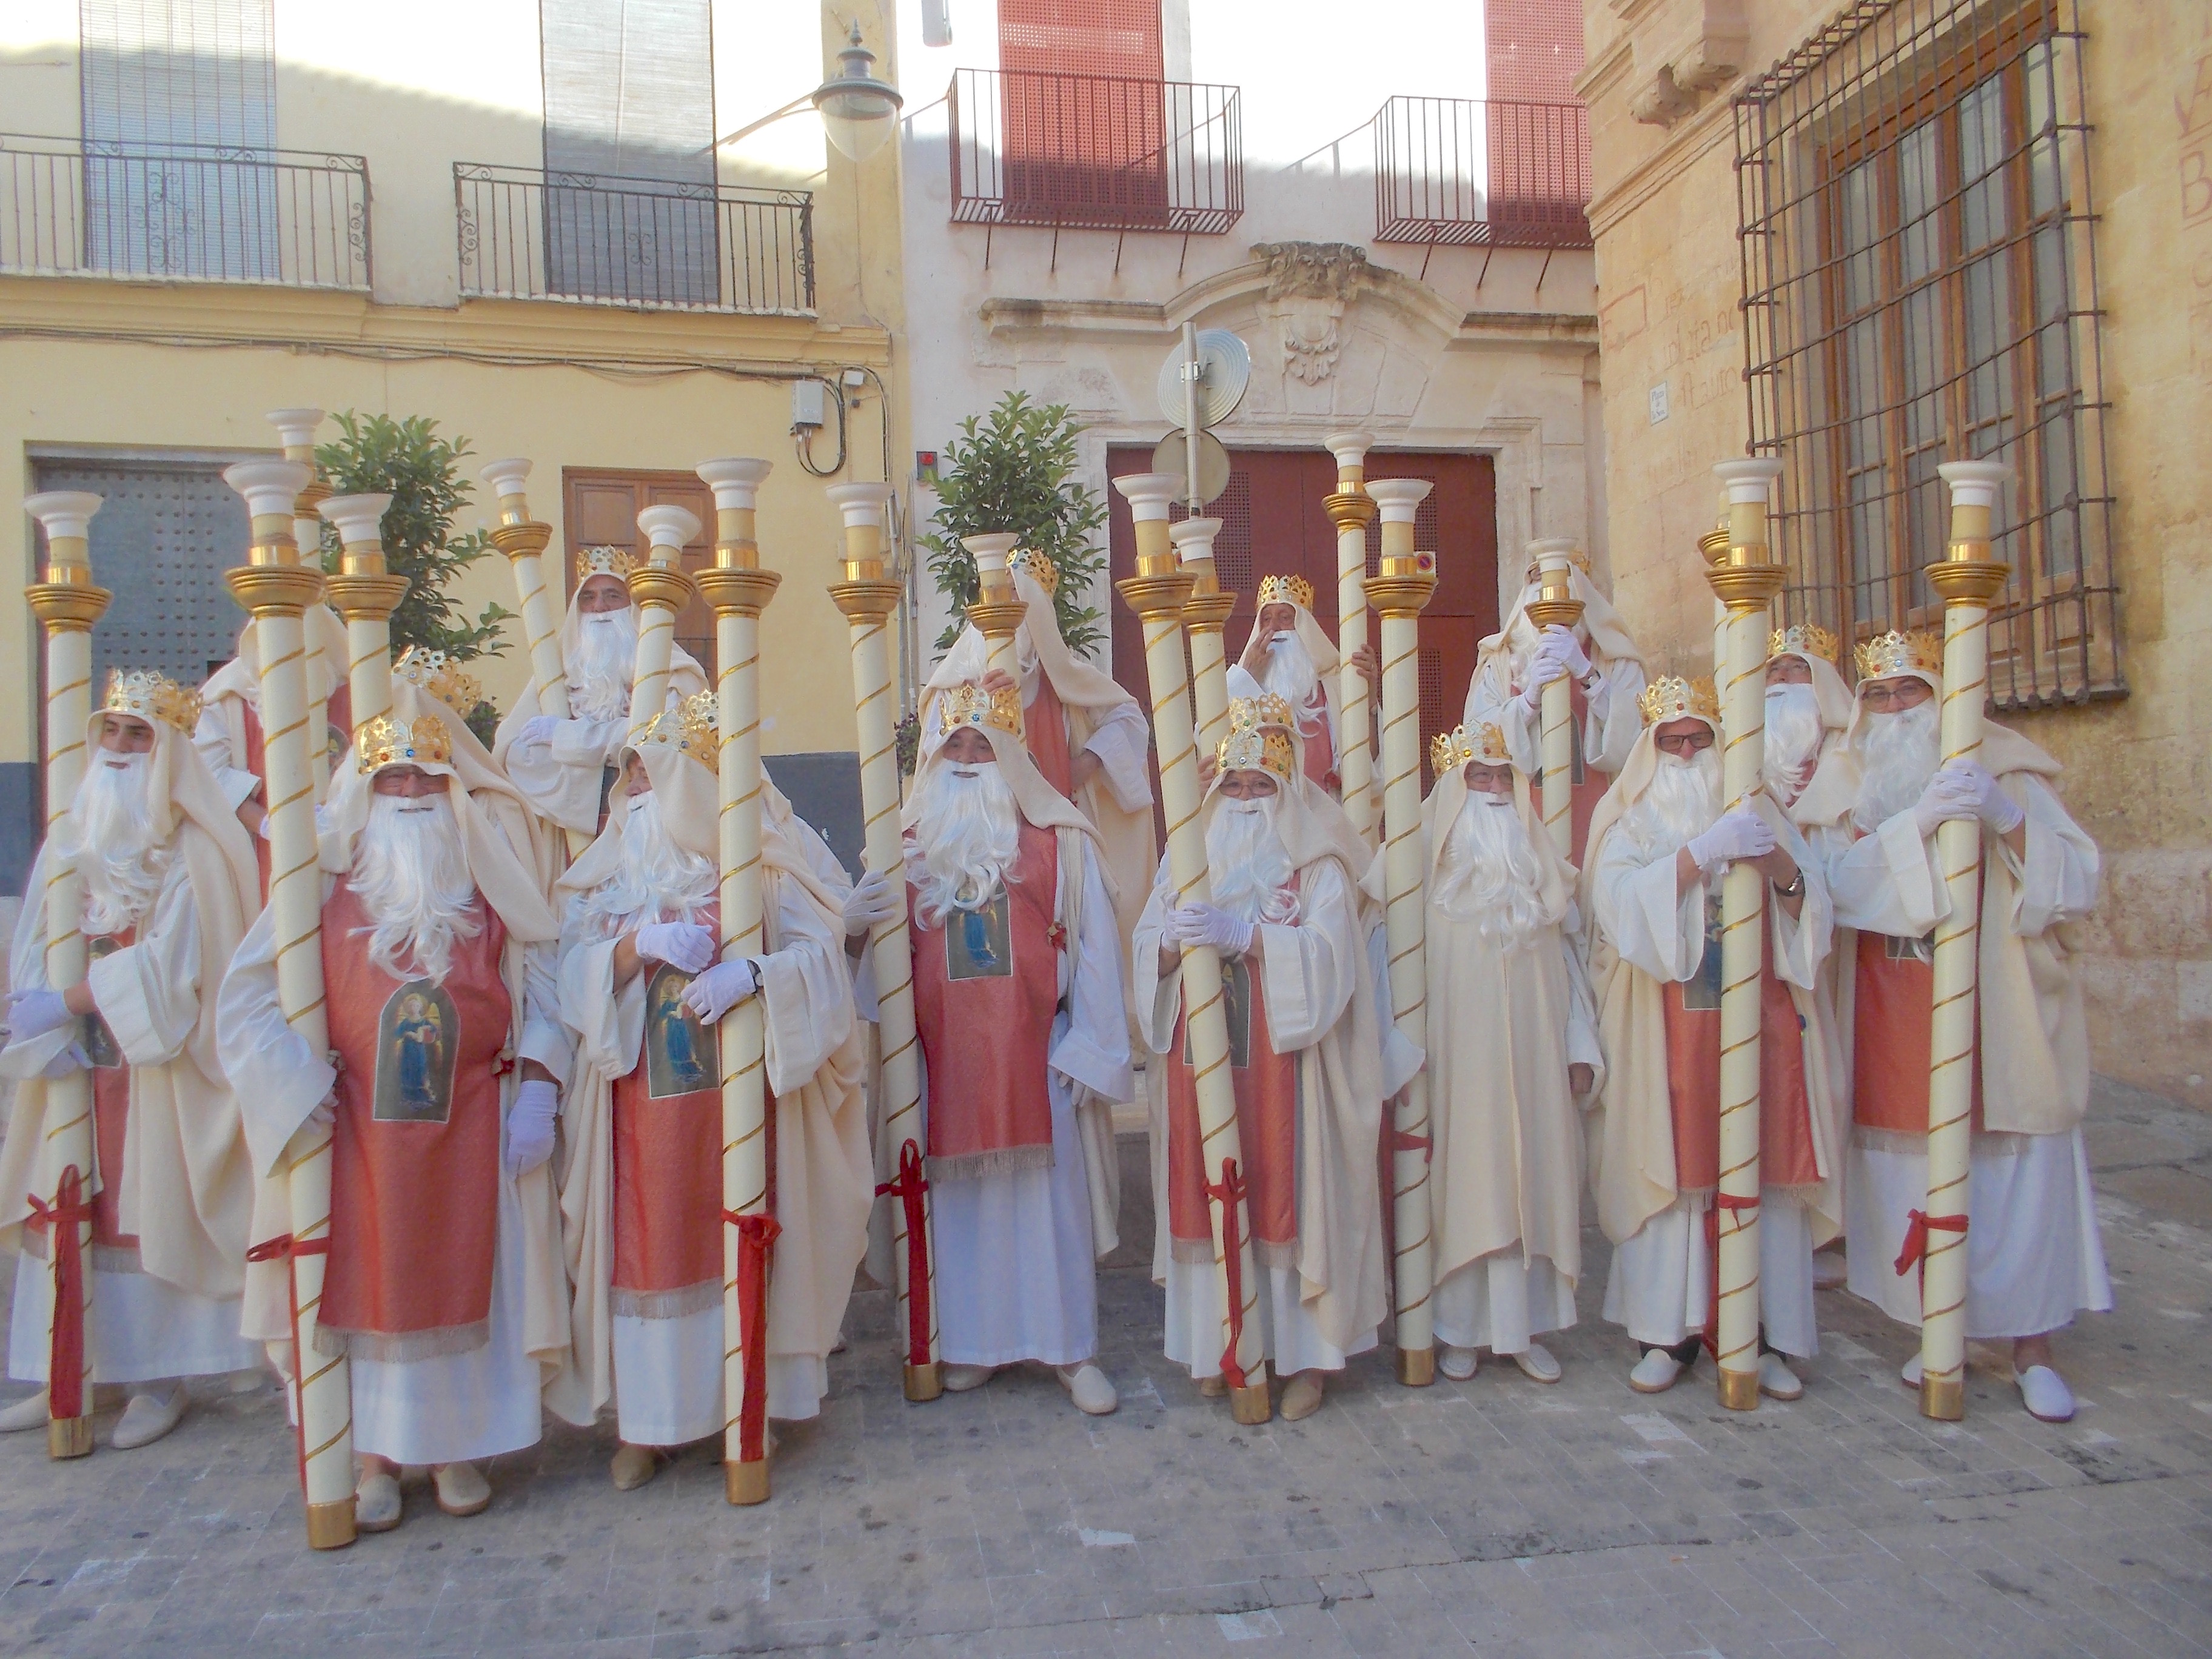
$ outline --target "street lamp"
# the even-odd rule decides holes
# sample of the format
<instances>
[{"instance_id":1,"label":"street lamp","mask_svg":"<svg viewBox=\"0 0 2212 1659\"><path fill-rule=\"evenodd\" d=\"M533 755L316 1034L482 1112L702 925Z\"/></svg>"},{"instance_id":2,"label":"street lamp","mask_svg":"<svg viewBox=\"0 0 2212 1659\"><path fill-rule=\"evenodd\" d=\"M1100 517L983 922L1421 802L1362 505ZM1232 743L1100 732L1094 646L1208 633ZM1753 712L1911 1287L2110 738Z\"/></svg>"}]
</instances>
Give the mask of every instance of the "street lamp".
<instances>
[{"instance_id":1,"label":"street lamp","mask_svg":"<svg viewBox=\"0 0 2212 1659\"><path fill-rule=\"evenodd\" d=\"M715 149L732 144L779 120L811 106L819 114L828 139L840 152L856 163L863 161L884 146L894 131L903 98L895 87L875 77L872 72L876 56L864 46L858 21L851 25L848 46L840 52L840 71L813 91L715 141Z\"/></svg>"}]
</instances>

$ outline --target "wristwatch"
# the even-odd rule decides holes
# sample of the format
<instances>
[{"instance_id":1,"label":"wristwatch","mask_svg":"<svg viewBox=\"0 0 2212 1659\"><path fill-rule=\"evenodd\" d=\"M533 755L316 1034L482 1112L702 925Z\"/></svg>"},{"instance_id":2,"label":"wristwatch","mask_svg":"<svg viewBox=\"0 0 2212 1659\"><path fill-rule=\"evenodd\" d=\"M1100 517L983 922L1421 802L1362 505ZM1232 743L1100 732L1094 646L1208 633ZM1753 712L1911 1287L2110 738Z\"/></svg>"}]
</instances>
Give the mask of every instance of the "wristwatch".
<instances>
[{"instance_id":1,"label":"wristwatch","mask_svg":"<svg viewBox=\"0 0 2212 1659\"><path fill-rule=\"evenodd\" d=\"M1786 885L1773 884L1778 896L1784 898L1795 898L1802 896L1806 888L1806 879L1803 869L1800 867L1796 871L1790 883Z\"/></svg>"}]
</instances>

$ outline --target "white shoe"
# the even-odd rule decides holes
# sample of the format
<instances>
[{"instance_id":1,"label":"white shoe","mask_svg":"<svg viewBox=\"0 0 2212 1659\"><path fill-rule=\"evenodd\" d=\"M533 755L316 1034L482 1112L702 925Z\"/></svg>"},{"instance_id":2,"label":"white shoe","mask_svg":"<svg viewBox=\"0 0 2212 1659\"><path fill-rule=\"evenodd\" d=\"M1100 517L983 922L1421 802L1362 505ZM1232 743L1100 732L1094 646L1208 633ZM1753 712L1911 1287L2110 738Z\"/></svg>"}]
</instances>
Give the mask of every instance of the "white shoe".
<instances>
[{"instance_id":1,"label":"white shoe","mask_svg":"<svg viewBox=\"0 0 2212 1659\"><path fill-rule=\"evenodd\" d=\"M1814 1286L1816 1291L1842 1288L1848 1281L1847 1261L1844 1249L1816 1251L1814 1257Z\"/></svg>"},{"instance_id":2,"label":"white shoe","mask_svg":"<svg viewBox=\"0 0 2212 1659\"><path fill-rule=\"evenodd\" d=\"M15 1433L45 1429L49 1421L50 1413L47 1391L40 1388L37 1392L0 1410L0 1433Z\"/></svg>"},{"instance_id":3,"label":"white shoe","mask_svg":"<svg viewBox=\"0 0 2212 1659\"><path fill-rule=\"evenodd\" d=\"M1674 1385L1686 1367L1666 1350L1655 1348L1644 1354L1628 1376L1630 1385L1635 1391L1644 1394L1656 1394L1665 1392Z\"/></svg>"},{"instance_id":4,"label":"white shoe","mask_svg":"<svg viewBox=\"0 0 2212 1659\"><path fill-rule=\"evenodd\" d=\"M1089 1415L1100 1416L1113 1413L1119 1401L1115 1386L1094 1361L1085 1361L1078 1365L1054 1368L1063 1387L1066 1389L1078 1409Z\"/></svg>"},{"instance_id":5,"label":"white shoe","mask_svg":"<svg viewBox=\"0 0 2212 1659\"><path fill-rule=\"evenodd\" d=\"M117 1449L137 1449L161 1439L175 1429L185 1414L189 1396L182 1381L173 1381L132 1394L111 1438L111 1445Z\"/></svg>"},{"instance_id":6,"label":"white shoe","mask_svg":"<svg viewBox=\"0 0 2212 1659\"><path fill-rule=\"evenodd\" d=\"M358 1532L375 1533L391 1530L399 1525L402 1510L401 1490L396 1472L372 1468L363 1472L356 1486L355 1523Z\"/></svg>"},{"instance_id":7,"label":"white shoe","mask_svg":"<svg viewBox=\"0 0 2212 1659\"><path fill-rule=\"evenodd\" d=\"M2075 1414L2075 1402L2069 1388L2057 1372L2048 1365L2032 1365L2015 1378L2026 1408L2033 1418L2047 1423L2069 1422Z\"/></svg>"},{"instance_id":8,"label":"white shoe","mask_svg":"<svg viewBox=\"0 0 2212 1659\"><path fill-rule=\"evenodd\" d=\"M1802 1396L1804 1385L1779 1353L1769 1352L1760 1355L1758 1370L1759 1392L1771 1398L1786 1401L1797 1400Z\"/></svg>"},{"instance_id":9,"label":"white shoe","mask_svg":"<svg viewBox=\"0 0 2212 1659\"><path fill-rule=\"evenodd\" d=\"M1524 1376L1537 1382L1548 1385L1559 1382L1562 1375L1561 1364L1542 1345L1532 1342L1528 1348L1511 1357Z\"/></svg>"},{"instance_id":10,"label":"white shoe","mask_svg":"<svg viewBox=\"0 0 2212 1659\"><path fill-rule=\"evenodd\" d=\"M1449 1345L1438 1345L1443 1348L1437 1368L1446 1378L1455 1381L1465 1381L1473 1378L1478 1373L1479 1354L1475 1349Z\"/></svg>"},{"instance_id":11,"label":"white shoe","mask_svg":"<svg viewBox=\"0 0 2212 1659\"><path fill-rule=\"evenodd\" d=\"M995 1366L947 1364L941 1366L941 1385L945 1392L957 1393L970 1391L981 1388L990 1380L997 1370Z\"/></svg>"},{"instance_id":12,"label":"white shoe","mask_svg":"<svg viewBox=\"0 0 2212 1659\"><path fill-rule=\"evenodd\" d=\"M463 1462L434 1467L432 1473L434 1489L439 1508L447 1515L463 1517L477 1515L488 1507L492 1495L487 1480L473 1463Z\"/></svg>"},{"instance_id":13,"label":"white shoe","mask_svg":"<svg viewBox=\"0 0 2212 1659\"><path fill-rule=\"evenodd\" d=\"M1917 1393L1921 1389L1923 1376L1922 1357L1917 1351L1907 1359L1900 1369L1900 1380L1905 1387Z\"/></svg>"}]
</instances>

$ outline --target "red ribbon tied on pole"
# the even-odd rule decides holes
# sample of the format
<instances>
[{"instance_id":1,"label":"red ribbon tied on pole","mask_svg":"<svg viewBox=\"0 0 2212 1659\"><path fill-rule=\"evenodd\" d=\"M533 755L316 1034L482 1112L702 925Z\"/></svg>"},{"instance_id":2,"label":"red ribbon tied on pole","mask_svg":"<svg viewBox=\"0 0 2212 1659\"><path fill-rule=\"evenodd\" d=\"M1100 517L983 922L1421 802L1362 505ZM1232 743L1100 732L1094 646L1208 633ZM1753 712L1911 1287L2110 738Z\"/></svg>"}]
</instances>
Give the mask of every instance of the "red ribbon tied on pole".
<instances>
[{"instance_id":1,"label":"red ribbon tied on pole","mask_svg":"<svg viewBox=\"0 0 2212 1659\"><path fill-rule=\"evenodd\" d=\"M1706 1351L1717 1361L1719 1355L1717 1342L1717 1315L1720 1298L1718 1231L1719 1212L1723 1210L1737 1212L1755 1212L1761 1206L1759 1196L1739 1196L1716 1190L1711 1205L1706 1212L1705 1226L1711 1267L1708 1317L1701 1334Z\"/></svg>"},{"instance_id":2,"label":"red ribbon tied on pole","mask_svg":"<svg viewBox=\"0 0 2212 1659\"><path fill-rule=\"evenodd\" d=\"M743 1392L739 1406L739 1457L744 1462L757 1462L765 1456L767 1294L770 1248L781 1230L779 1221L765 1212L743 1213L724 1209L721 1218L738 1230L737 1286L744 1364Z\"/></svg>"},{"instance_id":3,"label":"red ribbon tied on pole","mask_svg":"<svg viewBox=\"0 0 2212 1659\"><path fill-rule=\"evenodd\" d=\"M1247 1387L1246 1374L1238 1358L1243 1321L1241 1269L1242 1243L1240 1220L1248 1191L1235 1159L1224 1159L1221 1182L1205 1186L1206 1196L1222 1205L1221 1228L1227 1285L1229 1337L1219 1366L1226 1385L1233 1390Z\"/></svg>"},{"instance_id":4,"label":"red ribbon tied on pole","mask_svg":"<svg viewBox=\"0 0 2212 1659\"><path fill-rule=\"evenodd\" d=\"M248 1264L260 1264L280 1261L287 1263L294 1377L293 1381L296 1462L303 1495L307 1490L306 1462L307 1450L304 1412L297 1399L305 1369L299 1329L300 1300L295 1263L298 1257L330 1255L330 1236L303 1240L284 1232L249 1248L245 1259Z\"/></svg>"},{"instance_id":5,"label":"red ribbon tied on pole","mask_svg":"<svg viewBox=\"0 0 2212 1659\"><path fill-rule=\"evenodd\" d=\"M1426 1163L1433 1164L1433 1142L1431 1137L1398 1130L1394 1127L1388 1130L1389 1148L1392 1152L1413 1151L1421 1152Z\"/></svg>"},{"instance_id":6,"label":"red ribbon tied on pole","mask_svg":"<svg viewBox=\"0 0 2212 1659\"><path fill-rule=\"evenodd\" d=\"M72 1164L61 1172L54 1201L50 1204L33 1194L27 1198L33 1215L28 1225L51 1230L54 1260L55 1296L49 1360L49 1417L70 1420L84 1415L84 1282L79 1224L90 1220L93 1213L81 1171Z\"/></svg>"},{"instance_id":7,"label":"red ribbon tied on pole","mask_svg":"<svg viewBox=\"0 0 2212 1659\"><path fill-rule=\"evenodd\" d=\"M876 1188L877 1196L890 1195L902 1200L906 1226L908 1267L909 1340L908 1364L917 1367L928 1364L930 1321L928 1247L924 1217L924 1195L930 1187L923 1174L921 1153L915 1139L908 1138L900 1149L897 1177Z\"/></svg>"},{"instance_id":8,"label":"red ribbon tied on pole","mask_svg":"<svg viewBox=\"0 0 2212 1659\"><path fill-rule=\"evenodd\" d=\"M1901 1251L1894 1264L1895 1273L1900 1277L1924 1261L1926 1255L1931 1231L1951 1232L1964 1235L1968 1231L1968 1217L1963 1214L1932 1216L1917 1208L1908 1212L1908 1228Z\"/></svg>"}]
</instances>

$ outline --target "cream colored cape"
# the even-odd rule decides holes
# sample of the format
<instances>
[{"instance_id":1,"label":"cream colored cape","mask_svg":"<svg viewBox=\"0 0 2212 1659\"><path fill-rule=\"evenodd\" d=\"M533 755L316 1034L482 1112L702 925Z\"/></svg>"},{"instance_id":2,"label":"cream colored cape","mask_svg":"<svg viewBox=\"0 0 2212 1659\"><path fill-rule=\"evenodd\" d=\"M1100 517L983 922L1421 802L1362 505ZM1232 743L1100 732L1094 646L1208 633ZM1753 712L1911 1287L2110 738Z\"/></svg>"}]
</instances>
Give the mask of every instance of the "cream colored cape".
<instances>
[{"instance_id":1,"label":"cream colored cape","mask_svg":"<svg viewBox=\"0 0 2212 1659\"><path fill-rule=\"evenodd\" d=\"M1642 651L1606 596L1583 571L1570 567L1571 594L1584 606L1579 629L1594 661L1643 661ZM1515 694L1510 682L1511 648L1519 643L1524 628L1532 644L1535 625L1527 620L1527 607L1541 596L1541 582L1528 582L1497 633L1480 641L1474 678L1479 683L1487 676L1494 682L1493 702L1502 704Z\"/></svg>"},{"instance_id":2,"label":"cream colored cape","mask_svg":"<svg viewBox=\"0 0 2212 1659\"><path fill-rule=\"evenodd\" d=\"M141 952L122 951L94 965L88 978L126 1058L137 1046L167 1047L145 1016L155 1004L197 1003L181 1047L164 1061L130 1064L130 1107L119 1200L122 1227L140 1238L139 1263L147 1273L196 1295L222 1300L240 1295L253 1198L252 1173L236 1098L221 1066L216 1038L217 988L258 901L258 875L251 844L189 736L156 720L151 762L154 829L173 848L190 895L179 894L174 872L139 927L143 933L185 924L173 907L188 903L199 947L191 986L140 984ZM21 1249L32 1194L52 1202L61 1175L57 1142L47 1139L47 1085L38 1073L82 1032L75 1019L42 1037L9 1045L0 1055L0 1073L16 1085L4 1145L0 1145L0 1245ZM46 921L40 895L67 864L51 837L36 859L10 951L9 983L15 989L52 988L46 980ZM87 727L90 764L100 764L97 736L102 712L95 708ZM65 813L57 823L74 841L74 817Z\"/></svg>"},{"instance_id":3,"label":"cream colored cape","mask_svg":"<svg viewBox=\"0 0 2212 1659\"><path fill-rule=\"evenodd\" d=\"M235 656L209 677L199 690L204 708L220 712L228 733L233 765L240 767L246 751L245 710L259 708L259 665L253 625L250 621L240 631ZM326 700L346 684L350 657L344 623L327 604L308 605L303 615L308 696Z\"/></svg>"}]
</instances>

